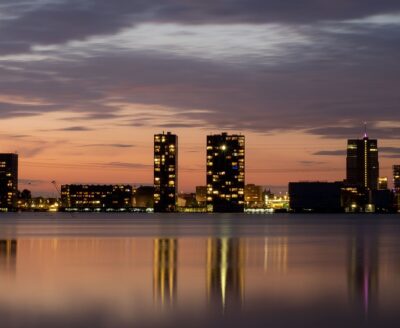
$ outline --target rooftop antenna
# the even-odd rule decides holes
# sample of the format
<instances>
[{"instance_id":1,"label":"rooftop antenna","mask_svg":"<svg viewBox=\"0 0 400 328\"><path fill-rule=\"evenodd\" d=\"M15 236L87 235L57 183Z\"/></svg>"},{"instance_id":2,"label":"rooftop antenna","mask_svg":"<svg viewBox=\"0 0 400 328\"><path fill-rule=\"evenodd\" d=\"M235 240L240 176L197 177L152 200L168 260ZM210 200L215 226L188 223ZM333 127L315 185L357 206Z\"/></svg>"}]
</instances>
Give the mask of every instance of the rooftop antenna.
<instances>
[{"instance_id":1,"label":"rooftop antenna","mask_svg":"<svg viewBox=\"0 0 400 328\"><path fill-rule=\"evenodd\" d=\"M367 122L364 122L364 138L368 138L367 131Z\"/></svg>"}]
</instances>

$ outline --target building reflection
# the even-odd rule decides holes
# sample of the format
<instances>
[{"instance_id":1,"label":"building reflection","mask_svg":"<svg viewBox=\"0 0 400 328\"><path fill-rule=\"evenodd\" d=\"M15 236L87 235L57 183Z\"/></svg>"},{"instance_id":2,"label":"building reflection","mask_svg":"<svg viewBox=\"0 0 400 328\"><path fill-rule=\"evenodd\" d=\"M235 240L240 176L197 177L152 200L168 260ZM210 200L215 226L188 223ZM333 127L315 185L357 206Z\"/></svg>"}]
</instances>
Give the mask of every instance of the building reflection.
<instances>
[{"instance_id":1,"label":"building reflection","mask_svg":"<svg viewBox=\"0 0 400 328\"><path fill-rule=\"evenodd\" d=\"M212 310L221 313L225 313L229 311L240 309L243 303L244 291L244 276L245 254L243 241L238 238L210 238L207 243L207 294L208 302Z\"/></svg>"},{"instance_id":2,"label":"building reflection","mask_svg":"<svg viewBox=\"0 0 400 328\"><path fill-rule=\"evenodd\" d=\"M153 295L155 304L161 308L173 306L176 299L177 289L177 254L178 244L177 239L172 239L162 238L154 240L154 252L153 275Z\"/></svg>"},{"instance_id":3,"label":"building reflection","mask_svg":"<svg viewBox=\"0 0 400 328\"><path fill-rule=\"evenodd\" d=\"M379 269L378 256L378 241L375 233L372 232L373 235L369 235L365 232L355 234L357 235L350 241L349 251L348 278L349 292L351 303L366 314L368 314L371 310L373 305L376 303L378 291L378 273Z\"/></svg>"},{"instance_id":4,"label":"building reflection","mask_svg":"<svg viewBox=\"0 0 400 328\"><path fill-rule=\"evenodd\" d=\"M0 272L10 273L15 273L16 269L16 265L17 245L17 241L15 240L0 240Z\"/></svg>"},{"instance_id":5,"label":"building reflection","mask_svg":"<svg viewBox=\"0 0 400 328\"><path fill-rule=\"evenodd\" d=\"M267 237L264 241L264 272L272 271L273 272L286 273L288 264L288 237Z\"/></svg>"}]
</instances>

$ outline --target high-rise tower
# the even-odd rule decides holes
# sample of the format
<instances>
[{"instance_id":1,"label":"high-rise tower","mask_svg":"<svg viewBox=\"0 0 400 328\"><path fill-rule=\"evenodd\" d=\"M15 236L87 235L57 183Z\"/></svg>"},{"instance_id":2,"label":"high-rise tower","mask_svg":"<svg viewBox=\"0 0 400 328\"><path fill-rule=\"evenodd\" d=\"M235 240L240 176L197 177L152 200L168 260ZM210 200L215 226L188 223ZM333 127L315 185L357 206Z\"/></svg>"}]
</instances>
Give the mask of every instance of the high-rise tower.
<instances>
[{"instance_id":1,"label":"high-rise tower","mask_svg":"<svg viewBox=\"0 0 400 328\"><path fill-rule=\"evenodd\" d=\"M154 183L155 187L154 200L154 212L174 212L176 208L177 196L177 189L178 177L177 173L178 165L178 138L175 134L167 133L158 134L154 135Z\"/></svg>"},{"instance_id":2,"label":"high-rise tower","mask_svg":"<svg viewBox=\"0 0 400 328\"><path fill-rule=\"evenodd\" d=\"M376 139L369 139L365 132L363 139L352 139L348 140L347 153L347 183L367 188L371 190L376 190L378 187L379 167L378 154L378 144Z\"/></svg>"},{"instance_id":3,"label":"high-rise tower","mask_svg":"<svg viewBox=\"0 0 400 328\"><path fill-rule=\"evenodd\" d=\"M207 136L207 208L209 212L244 212L244 195L245 173L245 137L242 135L228 135L226 132L218 135L211 135Z\"/></svg>"},{"instance_id":4,"label":"high-rise tower","mask_svg":"<svg viewBox=\"0 0 400 328\"><path fill-rule=\"evenodd\" d=\"M18 191L18 155L16 154L4 153L6 154L0 154L0 211L10 211L16 209L17 205Z\"/></svg>"},{"instance_id":5,"label":"high-rise tower","mask_svg":"<svg viewBox=\"0 0 400 328\"><path fill-rule=\"evenodd\" d=\"M400 165L393 165L393 178L394 188L397 193L400 193Z\"/></svg>"}]
</instances>

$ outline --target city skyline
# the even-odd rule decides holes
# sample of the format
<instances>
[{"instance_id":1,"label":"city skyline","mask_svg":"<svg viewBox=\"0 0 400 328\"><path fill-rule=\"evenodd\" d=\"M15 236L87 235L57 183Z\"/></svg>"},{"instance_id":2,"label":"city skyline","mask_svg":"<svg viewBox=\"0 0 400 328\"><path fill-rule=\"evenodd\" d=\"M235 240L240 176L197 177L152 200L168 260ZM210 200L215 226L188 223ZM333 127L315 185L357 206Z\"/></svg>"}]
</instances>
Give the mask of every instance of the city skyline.
<instances>
[{"instance_id":1,"label":"city skyline","mask_svg":"<svg viewBox=\"0 0 400 328\"><path fill-rule=\"evenodd\" d=\"M186 191L204 183L205 151L202 147L206 135L221 131L245 134L247 139L247 181L283 189L287 181L313 180L316 172L326 175L326 180L336 180L344 175L343 154L344 139L360 137L361 123L367 120L370 137L381 140L381 175L390 176L392 161L400 156L398 107L399 63L397 58L400 20L400 4L393 1L373 1L349 0L340 4L309 0L299 7L296 2L266 1L236 1L231 4L219 1L201 3L173 0L162 4L157 0L142 1L68 0L27 1L3 0L0 5L0 114L0 151L4 153L18 151L21 164L21 185L36 192L52 192L50 181L81 183L152 183L152 137L155 130L172 130L181 137L181 190Z\"/></svg>"},{"instance_id":2,"label":"city skyline","mask_svg":"<svg viewBox=\"0 0 400 328\"><path fill-rule=\"evenodd\" d=\"M118 181L90 181L83 182L84 178L76 181L68 179L60 180L44 181L42 182L49 185L47 189L41 190L35 189L36 181L34 180L30 181L23 178L19 178L19 190L28 189L34 192L34 193L46 196L49 195L53 196L59 192L54 187L54 183L66 185L72 184L81 185L83 184L90 185L119 184L117 185L129 184L135 186L149 186L155 184L154 177L154 158L151 163L144 165L141 169L149 171L152 173L152 182L130 182L126 180ZM287 180L285 184L279 186L268 183L261 183L257 180L246 181L246 184L254 184L266 187L276 192L282 192L287 191L287 183L291 181L338 181L345 180L347 175L349 174L346 162L348 160L351 144L362 143L366 140L374 143L376 149L377 147L377 139L369 139L364 133L361 139L347 139L347 144L346 149L334 151L336 157L341 157L343 168L343 175L333 179L329 180L329 174L323 177L293 180ZM378 169L376 173L379 174L379 178L383 177L388 179L388 186L390 189L394 188L394 177L393 173L394 166L397 166L396 157L389 157L388 166L383 167L378 163ZM204 181L197 185L187 188L182 188L176 181L175 186L178 188L176 193L193 192L197 186L203 186L207 184L206 173L206 164L207 160L206 158L203 172L199 172L204 176ZM177 164L176 176L185 176L186 169ZM121 165L121 169L124 171L134 171L137 166ZM86 166L84 163L75 163L77 169L84 173ZM185 158L182 158L182 154L176 155L176 162L180 158L180 162L185 161ZM172 133L163 131L161 134L153 135L156 136L169 135ZM384 154L388 147L380 146L378 150L380 154L382 147ZM246 164L246 177L251 174L252 170L250 168L250 174L248 173L247 162ZM112 168L106 168L105 166L103 173L108 174L107 170L112 171ZM295 175L296 172L287 171L288 176ZM207 154L206 144L203 147L199 149L199 152L205 149ZM385 155L381 155L378 161L381 162L382 156L385 163ZM95 167L101 167L103 166L93 163L91 164ZM19 164L19 171L24 170L21 164ZM178 138L178 134L173 134L174 137ZM269 174L275 174L272 169ZM206 135L206 143L209 136L211 135ZM154 151L154 144L150 150ZM123 163L114 163L118 166ZM382 171L388 173L387 175L383 174ZM19 156L19 162L21 162L21 156ZM132 176L129 172L127 176ZM322 169L322 174L326 174L325 173ZM13 153L4 153L8 155ZM222 134L226 134L226 132L222 132ZM183 148L179 145L179 149ZM347 152L347 160L346 158L346 151ZM193 173L194 170L189 170ZM325 151L328 153L331 151ZM251 146L246 148L251 148Z\"/></svg>"}]
</instances>

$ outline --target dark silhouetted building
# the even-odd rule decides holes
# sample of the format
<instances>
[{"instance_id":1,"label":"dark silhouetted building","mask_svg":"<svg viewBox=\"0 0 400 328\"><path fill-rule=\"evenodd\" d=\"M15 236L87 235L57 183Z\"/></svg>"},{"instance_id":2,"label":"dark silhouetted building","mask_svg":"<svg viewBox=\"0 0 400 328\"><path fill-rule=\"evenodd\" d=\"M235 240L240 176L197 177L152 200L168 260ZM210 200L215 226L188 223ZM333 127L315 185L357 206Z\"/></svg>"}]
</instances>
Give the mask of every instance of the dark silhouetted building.
<instances>
[{"instance_id":1,"label":"dark silhouetted building","mask_svg":"<svg viewBox=\"0 0 400 328\"><path fill-rule=\"evenodd\" d=\"M372 210L370 202L370 193L368 189L362 186L350 185L346 184L342 189L341 194L341 200L342 206L345 212L352 213L360 213Z\"/></svg>"},{"instance_id":2,"label":"dark silhouetted building","mask_svg":"<svg viewBox=\"0 0 400 328\"><path fill-rule=\"evenodd\" d=\"M372 203L374 207L375 212L382 213L392 213L396 211L395 200L395 194L392 190L386 189L383 189L379 190L374 190L371 192L372 196Z\"/></svg>"},{"instance_id":3,"label":"dark silhouetted building","mask_svg":"<svg viewBox=\"0 0 400 328\"><path fill-rule=\"evenodd\" d=\"M155 190L154 186L140 186L134 190L134 199L133 203L135 207L149 208L153 208L154 206L154 196Z\"/></svg>"},{"instance_id":4,"label":"dark silhouetted building","mask_svg":"<svg viewBox=\"0 0 400 328\"><path fill-rule=\"evenodd\" d=\"M341 191L343 186L343 182L289 182L289 190L290 208L296 212L342 212L343 210L341 202Z\"/></svg>"},{"instance_id":5,"label":"dark silhouetted building","mask_svg":"<svg viewBox=\"0 0 400 328\"><path fill-rule=\"evenodd\" d=\"M238 238L209 238L207 248L207 292L208 302L212 310L221 313L233 313L241 308L243 301L245 282L244 272L245 260L245 252L243 242Z\"/></svg>"},{"instance_id":6,"label":"dark silhouetted building","mask_svg":"<svg viewBox=\"0 0 400 328\"><path fill-rule=\"evenodd\" d=\"M18 195L18 154L13 154L8 153L6 154L0 154L0 211L11 211L17 209Z\"/></svg>"},{"instance_id":7,"label":"dark silhouetted building","mask_svg":"<svg viewBox=\"0 0 400 328\"><path fill-rule=\"evenodd\" d=\"M347 153L347 175L346 182L351 185L361 186L373 190L378 188L379 167L378 154L378 147L376 139L369 139L366 133L363 139L352 139L348 140Z\"/></svg>"},{"instance_id":8,"label":"dark silhouetted building","mask_svg":"<svg viewBox=\"0 0 400 328\"><path fill-rule=\"evenodd\" d=\"M133 203L133 188L129 185L62 185L61 188L62 206L65 208L81 210L84 209L98 210L131 208Z\"/></svg>"},{"instance_id":9,"label":"dark silhouetted building","mask_svg":"<svg viewBox=\"0 0 400 328\"><path fill-rule=\"evenodd\" d=\"M178 244L177 239L160 238L162 239L154 239L154 251L153 274L153 287L154 299L157 304L162 307L168 307L173 306L176 299L177 289L177 260Z\"/></svg>"},{"instance_id":10,"label":"dark silhouetted building","mask_svg":"<svg viewBox=\"0 0 400 328\"><path fill-rule=\"evenodd\" d=\"M174 134L169 132L165 133L154 135L154 183L155 187L154 200L154 212L174 212L176 209L177 200L178 174L178 137Z\"/></svg>"},{"instance_id":11,"label":"dark silhouetted building","mask_svg":"<svg viewBox=\"0 0 400 328\"><path fill-rule=\"evenodd\" d=\"M245 173L245 137L242 135L228 135L226 132L218 135L211 135L207 136L207 210L210 212L244 212L244 195Z\"/></svg>"}]
</instances>

